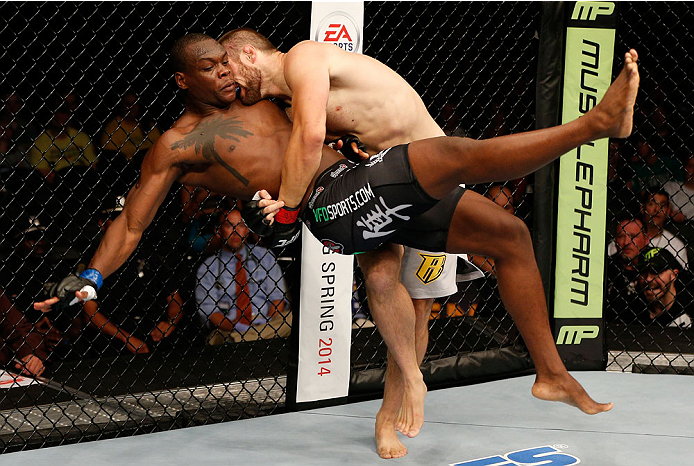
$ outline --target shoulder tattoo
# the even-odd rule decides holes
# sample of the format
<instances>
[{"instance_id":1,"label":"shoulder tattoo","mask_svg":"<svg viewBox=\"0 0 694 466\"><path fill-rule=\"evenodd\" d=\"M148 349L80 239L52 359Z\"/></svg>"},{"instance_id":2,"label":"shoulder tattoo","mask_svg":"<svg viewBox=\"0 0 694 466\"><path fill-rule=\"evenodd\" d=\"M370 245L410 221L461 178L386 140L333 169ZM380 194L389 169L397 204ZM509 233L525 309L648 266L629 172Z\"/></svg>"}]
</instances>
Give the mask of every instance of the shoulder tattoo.
<instances>
[{"instance_id":1,"label":"shoulder tattoo","mask_svg":"<svg viewBox=\"0 0 694 466\"><path fill-rule=\"evenodd\" d=\"M218 153L215 147L216 138L229 139L239 143L241 137L246 138L254 134L243 129L243 122L237 117L228 117L220 116L216 118L209 118L202 121L189 133L187 133L183 139L175 142L171 146L171 150L180 149L185 149L193 145L196 154L201 154L206 160L217 162L241 182L245 186L249 185L249 180L241 175L238 171L226 162ZM231 145L230 151L234 150L235 146Z\"/></svg>"}]
</instances>

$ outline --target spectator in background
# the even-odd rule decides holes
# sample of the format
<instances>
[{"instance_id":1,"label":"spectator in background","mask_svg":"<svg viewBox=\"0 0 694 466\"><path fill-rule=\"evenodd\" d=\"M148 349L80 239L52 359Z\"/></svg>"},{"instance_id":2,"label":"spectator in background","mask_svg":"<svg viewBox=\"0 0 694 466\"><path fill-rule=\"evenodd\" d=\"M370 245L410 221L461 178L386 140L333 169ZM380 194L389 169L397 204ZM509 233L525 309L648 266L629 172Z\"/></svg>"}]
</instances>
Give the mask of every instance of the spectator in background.
<instances>
[{"instance_id":1,"label":"spectator in background","mask_svg":"<svg viewBox=\"0 0 694 466\"><path fill-rule=\"evenodd\" d=\"M625 216L638 210L640 206L638 199L638 195L632 190L632 181L635 175L633 170L624 154L624 145L622 140L611 139L609 145L608 172L607 194L608 198L608 212L615 217Z\"/></svg>"},{"instance_id":2,"label":"spectator in background","mask_svg":"<svg viewBox=\"0 0 694 466\"><path fill-rule=\"evenodd\" d=\"M70 272L71 267L67 262L78 257L77 252L70 248L61 248L51 242L46 233L46 229L37 217L28 216L20 229L13 234L14 249L2 266L2 286L12 301L19 309L28 310L33 310L33 302L46 291L44 284L51 281L53 276L66 274Z\"/></svg>"},{"instance_id":3,"label":"spectator in background","mask_svg":"<svg viewBox=\"0 0 694 466\"><path fill-rule=\"evenodd\" d=\"M115 117L107 123L102 134L100 143L103 150L121 153L128 160L133 159L136 153L142 151L146 152L161 135L160 131L152 124L141 120L141 108L136 95L132 93L127 93L123 97Z\"/></svg>"},{"instance_id":4,"label":"spectator in background","mask_svg":"<svg viewBox=\"0 0 694 466\"><path fill-rule=\"evenodd\" d=\"M636 268L641 251L648 246L648 239L643 222L639 219L623 215L617 222L614 240L611 244L612 248L608 247L608 252L605 281L606 285L605 300L605 313L607 322L631 323L640 315L646 304L641 300L638 291L638 284L639 274Z\"/></svg>"},{"instance_id":5,"label":"spectator in background","mask_svg":"<svg viewBox=\"0 0 694 466\"><path fill-rule=\"evenodd\" d=\"M56 174L61 171L74 166L87 167L93 167L96 160L96 155L94 147L88 135L74 128L71 124L72 110L66 102L58 101L53 102L57 109L48 127L36 140L29 153L29 163L45 177L48 181L52 183Z\"/></svg>"},{"instance_id":6,"label":"spectator in background","mask_svg":"<svg viewBox=\"0 0 694 466\"><path fill-rule=\"evenodd\" d=\"M101 135L100 142L102 153L99 159L99 168L104 177L108 178L116 192L126 192L136 180L139 175L139 169L145 154L161 135L160 131L151 123L142 119L141 107L135 94L128 93L123 96L114 118L107 123Z\"/></svg>"},{"instance_id":7,"label":"spectator in background","mask_svg":"<svg viewBox=\"0 0 694 466\"><path fill-rule=\"evenodd\" d=\"M670 195L671 217L676 222L681 223L694 218L694 153L689 156L684 165L684 182L670 181L665 184L664 189Z\"/></svg>"},{"instance_id":8,"label":"spectator in background","mask_svg":"<svg viewBox=\"0 0 694 466\"><path fill-rule=\"evenodd\" d=\"M224 196L220 196L204 188L188 186L184 185L181 190L182 218L183 223L187 225L187 238L194 252L210 254L221 247L223 242L222 238L214 233L219 224L218 219L222 212L228 210L231 206Z\"/></svg>"},{"instance_id":9,"label":"spectator in background","mask_svg":"<svg viewBox=\"0 0 694 466\"><path fill-rule=\"evenodd\" d=\"M658 247L667 249L680 263L682 268L688 269L688 260L686 247L683 241L664 228L665 223L670 216L670 201L668 193L661 188L653 187L647 189L644 193L642 200L641 215L644 225L646 234L649 239L649 245L653 247Z\"/></svg>"},{"instance_id":10,"label":"spectator in background","mask_svg":"<svg viewBox=\"0 0 694 466\"><path fill-rule=\"evenodd\" d=\"M216 254L207 258L197 271L198 283L195 294L198 305L198 312L205 325L212 331L208 337L208 344L214 345L232 341L236 342L288 336L291 329L291 315L286 311L284 298L286 293L281 270L273 254L267 249L256 244L250 249L245 243L245 239L249 232L241 217L240 211L235 208L225 212L221 215L218 235L225 241L222 249Z\"/></svg>"},{"instance_id":11,"label":"spectator in background","mask_svg":"<svg viewBox=\"0 0 694 466\"><path fill-rule=\"evenodd\" d=\"M29 166L26 160L26 155L37 135L35 128L22 114L23 102L21 98L15 93L6 93L1 97L0 104L0 172L7 171L19 167L28 168Z\"/></svg>"},{"instance_id":12,"label":"spectator in background","mask_svg":"<svg viewBox=\"0 0 694 466\"><path fill-rule=\"evenodd\" d=\"M55 353L55 349L66 335L78 335L81 328L79 316L79 311L69 310L48 316L34 309L32 303L37 299L45 299L49 288L54 284L53 278L71 272L70 260L78 258L75 251L69 248L60 248L49 240L45 228L36 217L30 216L21 229L13 235L14 249L7 259L0 266L0 283L7 297L17 308L21 309L28 321L33 323L33 329L42 335L45 348L53 357L60 358L62 354Z\"/></svg>"},{"instance_id":13,"label":"spectator in background","mask_svg":"<svg viewBox=\"0 0 694 466\"><path fill-rule=\"evenodd\" d=\"M637 142L637 156L636 161L632 165L634 172L634 178L631 183L632 190L637 193L642 192L651 187L660 187L675 177L679 177L681 172L681 164L676 158L669 156L658 155L652 146L648 141L642 139Z\"/></svg>"},{"instance_id":14,"label":"spectator in background","mask_svg":"<svg viewBox=\"0 0 694 466\"><path fill-rule=\"evenodd\" d=\"M180 262L173 250L165 250L165 258L158 254L157 248L144 241L123 267L104 281L104 285L98 299L86 302L83 307L86 319L92 330L87 330L87 345L100 354L116 354L124 348L132 354L149 353L157 344L166 343L168 347L175 346L177 332L184 323L185 317L183 309L184 298L179 290L180 277L176 276L176 269ZM122 211L125 201L124 197L119 197L114 207L102 210L98 223L103 233L108 229L117 215Z\"/></svg>"},{"instance_id":15,"label":"spectator in background","mask_svg":"<svg viewBox=\"0 0 694 466\"><path fill-rule=\"evenodd\" d=\"M691 328L694 315L694 295L691 290L693 277L689 271L680 269L680 264L670 252L663 248L651 247L643 251L638 261L638 266L643 287L643 294L647 304L647 312L641 312L638 319L645 324L655 323L664 326L673 326Z\"/></svg>"},{"instance_id":16,"label":"spectator in background","mask_svg":"<svg viewBox=\"0 0 694 466\"><path fill-rule=\"evenodd\" d=\"M78 115L78 111L80 113L85 109L80 109L81 98L75 91L71 91L62 93L62 100L69 111L71 115L70 121L72 127L80 129L83 127L83 119Z\"/></svg>"},{"instance_id":17,"label":"spectator in background","mask_svg":"<svg viewBox=\"0 0 694 466\"><path fill-rule=\"evenodd\" d=\"M35 330L27 319L12 303L4 291L0 287L0 364L12 369L20 370L22 374L33 376L40 376L45 370L44 362L47 358L48 354L43 341L43 336Z\"/></svg>"}]
</instances>

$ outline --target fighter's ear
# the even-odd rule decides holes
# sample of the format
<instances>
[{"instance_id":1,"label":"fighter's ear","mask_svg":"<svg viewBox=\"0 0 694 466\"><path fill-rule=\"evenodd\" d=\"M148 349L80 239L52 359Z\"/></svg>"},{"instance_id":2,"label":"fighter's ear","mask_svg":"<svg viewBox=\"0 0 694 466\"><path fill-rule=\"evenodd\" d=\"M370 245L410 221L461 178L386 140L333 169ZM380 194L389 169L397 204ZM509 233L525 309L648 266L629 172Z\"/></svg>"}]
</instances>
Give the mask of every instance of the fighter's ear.
<instances>
[{"instance_id":1,"label":"fighter's ear","mask_svg":"<svg viewBox=\"0 0 694 466\"><path fill-rule=\"evenodd\" d=\"M243 47L242 51L243 51L241 59L243 60L241 61L250 61L250 63L255 63L257 56L257 49L253 46L249 44L248 44Z\"/></svg>"},{"instance_id":2,"label":"fighter's ear","mask_svg":"<svg viewBox=\"0 0 694 466\"><path fill-rule=\"evenodd\" d=\"M188 85L186 84L185 75L181 72L175 72L174 77L175 81L179 88L184 89L188 89Z\"/></svg>"}]
</instances>

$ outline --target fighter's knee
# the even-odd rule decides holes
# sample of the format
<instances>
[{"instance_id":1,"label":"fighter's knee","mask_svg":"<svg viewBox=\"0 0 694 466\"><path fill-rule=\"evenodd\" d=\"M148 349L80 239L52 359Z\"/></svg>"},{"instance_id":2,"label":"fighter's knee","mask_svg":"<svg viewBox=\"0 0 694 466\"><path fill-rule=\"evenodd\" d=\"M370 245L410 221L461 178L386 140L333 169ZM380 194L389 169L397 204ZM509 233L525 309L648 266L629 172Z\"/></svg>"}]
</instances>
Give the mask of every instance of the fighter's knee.
<instances>
[{"instance_id":1,"label":"fighter's knee","mask_svg":"<svg viewBox=\"0 0 694 466\"><path fill-rule=\"evenodd\" d=\"M526 224L520 218L510 215L505 215L500 217L497 231L501 232L498 236L498 238L494 238L493 243L499 246L499 252L493 258L497 260L514 253L524 251L529 248L532 249L532 238Z\"/></svg>"},{"instance_id":2,"label":"fighter's knee","mask_svg":"<svg viewBox=\"0 0 694 466\"><path fill-rule=\"evenodd\" d=\"M516 241L531 242L531 236L528 228L524 221L517 217L513 216L509 216L509 222L511 225L509 229L511 235Z\"/></svg>"},{"instance_id":3,"label":"fighter's knee","mask_svg":"<svg viewBox=\"0 0 694 466\"><path fill-rule=\"evenodd\" d=\"M384 293L398 284L400 272L399 263L397 265L390 263L377 263L366 269L362 269L365 277L365 285L369 294L374 293Z\"/></svg>"}]
</instances>

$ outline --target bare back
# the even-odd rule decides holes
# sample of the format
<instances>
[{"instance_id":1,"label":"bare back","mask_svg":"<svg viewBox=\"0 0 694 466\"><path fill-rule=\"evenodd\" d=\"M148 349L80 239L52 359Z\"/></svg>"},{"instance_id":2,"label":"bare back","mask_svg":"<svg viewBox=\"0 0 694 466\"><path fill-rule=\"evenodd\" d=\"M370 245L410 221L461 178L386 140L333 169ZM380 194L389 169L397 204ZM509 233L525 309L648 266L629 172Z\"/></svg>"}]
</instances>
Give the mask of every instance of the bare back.
<instances>
[{"instance_id":1,"label":"bare back","mask_svg":"<svg viewBox=\"0 0 694 466\"><path fill-rule=\"evenodd\" d=\"M210 115L203 117L186 112L158 142L152 157L166 157L166 165L179 169L178 181L186 185L199 186L244 200L251 199L256 191L263 189L276 196L279 191L282 163L292 128L291 123L284 113L273 103L262 101L252 106L245 106L237 101L228 108L219 110ZM321 167L330 165L340 157L326 146Z\"/></svg>"},{"instance_id":2,"label":"bare back","mask_svg":"<svg viewBox=\"0 0 694 466\"><path fill-rule=\"evenodd\" d=\"M431 137L442 136L443 132L428 112L422 100L415 90L398 74L382 63L368 56L347 52L333 45L306 41L298 44L288 52L288 56L292 54L304 54L307 60L319 60L322 67L326 62L329 68L330 88L327 106L327 139L332 139L348 133L357 135L371 154L398 144Z\"/></svg>"}]
</instances>

